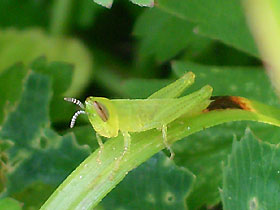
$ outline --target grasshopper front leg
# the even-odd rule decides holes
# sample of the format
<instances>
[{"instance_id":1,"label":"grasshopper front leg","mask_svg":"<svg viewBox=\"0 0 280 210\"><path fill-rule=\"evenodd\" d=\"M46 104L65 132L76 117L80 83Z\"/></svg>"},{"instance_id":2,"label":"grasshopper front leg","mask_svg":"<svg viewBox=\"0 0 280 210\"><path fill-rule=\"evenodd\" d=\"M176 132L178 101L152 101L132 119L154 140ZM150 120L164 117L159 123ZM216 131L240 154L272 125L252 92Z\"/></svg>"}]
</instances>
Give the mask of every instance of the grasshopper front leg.
<instances>
[{"instance_id":1,"label":"grasshopper front leg","mask_svg":"<svg viewBox=\"0 0 280 210\"><path fill-rule=\"evenodd\" d=\"M122 132L124 139L124 150L121 157L119 158L122 159L127 152L129 152L130 147L131 143L131 138L128 132L124 132L124 131Z\"/></svg>"},{"instance_id":2,"label":"grasshopper front leg","mask_svg":"<svg viewBox=\"0 0 280 210\"><path fill-rule=\"evenodd\" d=\"M121 155L117 160L115 164L115 166L111 176L110 179L113 179L113 177L115 173L119 168L120 164L120 161L124 158L125 154L129 152L131 143L131 139L130 135L127 131L123 131L122 134L124 138L124 147L123 151Z\"/></svg>"},{"instance_id":3,"label":"grasshopper front leg","mask_svg":"<svg viewBox=\"0 0 280 210\"><path fill-rule=\"evenodd\" d=\"M165 125L162 126L162 131L163 143L168 150L169 150L170 154L170 159L172 160L174 158L175 154L172 149L168 142L167 137L167 126Z\"/></svg>"},{"instance_id":4,"label":"grasshopper front leg","mask_svg":"<svg viewBox=\"0 0 280 210\"><path fill-rule=\"evenodd\" d=\"M97 160L98 164L101 164L101 159L100 161L101 154L104 148L104 145L100 136L97 132L96 135L96 136L99 147L98 155Z\"/></svg>"}]
</instances>

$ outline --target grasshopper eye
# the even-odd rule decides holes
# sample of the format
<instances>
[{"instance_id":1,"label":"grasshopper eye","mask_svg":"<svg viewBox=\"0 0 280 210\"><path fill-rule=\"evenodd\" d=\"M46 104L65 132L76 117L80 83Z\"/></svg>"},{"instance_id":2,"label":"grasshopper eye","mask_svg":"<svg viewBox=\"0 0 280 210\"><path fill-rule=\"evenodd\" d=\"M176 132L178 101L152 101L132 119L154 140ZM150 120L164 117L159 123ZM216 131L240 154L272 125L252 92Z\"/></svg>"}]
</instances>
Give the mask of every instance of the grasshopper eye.
<instances>
[{"instance_id":1,"label":"grasshopper eye","mask_svg":"<svg viewBox=\"0 0 280 210\"><path fill-rule=\"evenodd\" d=\"M104 122L106 122L108 120L109 116L108 112L105 106L100 103L96 101L94 101L93 106L94 104L94 108L95 108L97 113Z\"/></svg>"}]
</instances>

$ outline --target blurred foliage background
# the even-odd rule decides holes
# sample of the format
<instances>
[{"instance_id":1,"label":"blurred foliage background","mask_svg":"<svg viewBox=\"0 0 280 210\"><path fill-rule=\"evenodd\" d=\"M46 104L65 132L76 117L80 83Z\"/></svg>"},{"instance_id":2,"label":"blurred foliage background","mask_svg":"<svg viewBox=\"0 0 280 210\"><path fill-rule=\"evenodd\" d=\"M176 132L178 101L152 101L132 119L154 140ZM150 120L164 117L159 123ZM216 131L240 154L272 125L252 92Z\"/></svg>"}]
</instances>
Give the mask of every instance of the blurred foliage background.
<instances>
[{"instance_id":1,"label":"blurred foliage background","mask_svg":"<svg viewBox=\"0 0 280 210\"><path fill-rule=\"evenodd\" d=\"M70 133L68 128L71 117L76 110L74 106L63 101L63 96L79 98L82 102L89 96L104 96L108 98L144 98L188 71L193 71L197 76L197 81L190 92L208 83L214 87L214 95L238 95L279 107L278 99L265 72L260 55L246 20L244 6L241 1L206 0L157 0L153 8L141 7L126 0L115 0L110 10L99 5L90 0L0 0L0 124L0 156L1 162L0 177L2 197L11 197L19 201L20 205L15 204L15 209L38 209L61 182L86 157L97 147L94 133L85 116L78 119L76 128ZM274 144L279 143L278 137L279 131L275 127L253 123L242 122L222 125L194 135L173 145L176 157L171 169L165 173L161 165L155 164L155 159L161 162L165 156L161 153L128 175L126 179L102 201L98 208L113 209L221 209L221 199L218 188L222 188L223 168L231 151L233 139L240 139L248 125L258 137ZM16 200L0 200L0 207L12 203ZM167 185L175 174L178 181L172 186ZM236 145L233 155L238 155L241 146ZM244 137L252 139L251 133ZM228 204L228 209L235 209ZM151 177L143 176L150 173ZM146 194L150 191L155 194ZM279 7L275 6L277 12Z\"/></svg>"}]
</instances>

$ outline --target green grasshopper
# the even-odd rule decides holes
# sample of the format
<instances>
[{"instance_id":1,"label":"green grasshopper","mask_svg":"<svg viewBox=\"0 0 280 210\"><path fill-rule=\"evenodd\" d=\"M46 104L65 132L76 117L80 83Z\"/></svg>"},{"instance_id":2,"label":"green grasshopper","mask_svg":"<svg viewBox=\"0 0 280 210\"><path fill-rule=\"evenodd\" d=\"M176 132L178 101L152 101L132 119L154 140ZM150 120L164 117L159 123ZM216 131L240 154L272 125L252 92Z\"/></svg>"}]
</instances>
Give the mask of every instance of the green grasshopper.
<instances>
[{"instance_id":1,"label":"green grasshopper","mask_svg":"<svg viewBox=\"0 0 280 210\"><path fill-rule=\"evenodd\" d=\"M96 132L98 142L100 146L99 155L104 147L100 137L101 136L109 138L118 136L120 130L124 138L124 149L119 159L119 162L129 150L131 140L130 133L146 131L152 129L160 129L162 132L163 142L165 146L170 152L170 158L172 159L175 155L168 143L167 134L167 125L182 116L198 112L200 112L209 105L212 88L208 85L193 93L182 97L179 97L186 88L193 84L195 75L190 71L174 82L156 92L146 99L115 99L111 100L103 97L88 97L85 102L85 107L79 100L72 98L65 98L65 100L76 104L82 108L73 115L70 125L72 129L79 114L87 114L90 122Z\"/></svg>"}]
</instances>

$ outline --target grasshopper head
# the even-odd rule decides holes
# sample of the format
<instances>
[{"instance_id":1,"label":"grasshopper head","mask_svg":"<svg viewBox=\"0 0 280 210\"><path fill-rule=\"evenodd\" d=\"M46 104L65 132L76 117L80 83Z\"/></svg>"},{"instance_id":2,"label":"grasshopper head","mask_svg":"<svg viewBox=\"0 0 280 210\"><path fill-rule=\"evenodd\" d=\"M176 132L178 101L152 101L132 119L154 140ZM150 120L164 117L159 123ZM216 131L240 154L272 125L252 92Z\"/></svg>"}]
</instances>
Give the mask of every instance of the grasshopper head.
<instances>
[{"instance_id":1,"label":"grasshopper head","mask_svg":"<svg viewBox=\"0 0 280 210\"><path fill-rule=\"evenodd\" d=\"M86 107L85 111L88 116L89 120L96 132L102 136L108 137L108 138L117 136L119 130L118 117L117 113L113 104L109 99L100 97L88 97L85 102Z\"/></svg>"}]
</instances>

